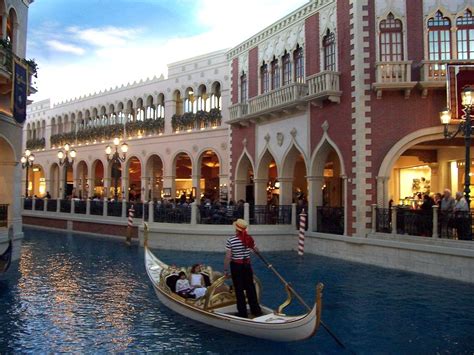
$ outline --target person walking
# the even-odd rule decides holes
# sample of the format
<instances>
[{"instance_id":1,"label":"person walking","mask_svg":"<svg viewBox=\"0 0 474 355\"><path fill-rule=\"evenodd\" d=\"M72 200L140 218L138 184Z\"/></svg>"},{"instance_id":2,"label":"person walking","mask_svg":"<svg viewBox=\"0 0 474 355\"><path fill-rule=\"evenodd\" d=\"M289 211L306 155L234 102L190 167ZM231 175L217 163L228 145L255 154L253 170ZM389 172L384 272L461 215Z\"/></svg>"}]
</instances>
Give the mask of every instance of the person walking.
<instances>
[{"instance_id":1,"label":"person walking","mask_svg":"<svg viewBox=\"0 0 474 355\"><path fill-rule=\"evenodd\" d=\"M237 234L227 239L226 246L226 252L224 260L224 272L228 275L228 269L230 264L231 275L237 300L237 316L244 318L248 318L246 299L247 297L251 312L256 317L261 316L262 312L259 304L253 279L253 273L250 261L250 250L258 250L252 237L247 232L247 223L244 219L239 219L233 223Z\"/></svg>"}]
</instances>

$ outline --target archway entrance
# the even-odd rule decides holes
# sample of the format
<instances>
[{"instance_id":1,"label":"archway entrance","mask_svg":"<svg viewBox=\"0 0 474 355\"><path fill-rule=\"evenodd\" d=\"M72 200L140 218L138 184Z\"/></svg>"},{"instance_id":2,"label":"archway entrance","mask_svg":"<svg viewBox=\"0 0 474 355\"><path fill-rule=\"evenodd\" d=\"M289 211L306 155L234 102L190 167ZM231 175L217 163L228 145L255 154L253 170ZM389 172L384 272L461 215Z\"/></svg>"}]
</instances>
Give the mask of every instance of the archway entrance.
<instances>
[{"instance_id":1,"label":"archway entrance","mask_svg":"<svg viewBox=\"0 0 474 355\"><path fill-rule=\"evenodd\" d=\"M256 205L271 205L275 206L279 205L280 185L278 181L278 171L276 162L272 154L267 150L262 157L257 171L257 179L255 179L256 195L255 200Z\"/></svg>"},{"instance_id":2,"label":"archway entrance","mask_svg":"<svg viewBox=\"0 0 474 355\"><path fill-rule=\"evenodd\" d=\"M297 203L301 210L307 205L308 188L307 179L307 172L305 160L303 155L294 145L288 153L285 158L282 171L278 181L281 194L280 195L280 201L282 205L289 205L292 203Z\"/></svg>"},{"instance_id":3,"label":"archway entrance","mask_svg":"<svg viewBox=\"0 0 474 355\"><path fill-rule=\"evenodd\" d=\"M149 200L148 201L161 198L162 197L163 183L163 163L161 158L157 155L152 155L148 160L146 166L146 173L148 184L146 191L146 195L143 199Z\"/></svg>"},{"instance_id":4,"label":"archway entrance","mask_svg":"<svg viewBox=\"0 0 474 355\"><path fill-rule=\"evenodd\" d=\"M175 188L174 195L172 195L172 198L178 198L182 201L184 201L188 198L194 197L193 191L192 172L192 163L191 159L188 154L184 153L180 153L175 159L174 169L175 171Z\"/></svg>"},{"instance_id":5,"label":"archway entrance","mask_svg":"<svg viewBox=\"0 0 474 355\"><path fill-rule=\"evenodd\" d=\"M206 150L201 156L199 160L200 162L200 173L199 186L201 191L200 195L206 200L210 200L211 202L218 201L226 201L228 196L224 193L224 189L220 189L219 182L219 176L220 166L219 159L216 153L211 150Z\"/></svg>"},{"instance_id":6,"label":"archway entrance","mask_svg":"<svg viewBox=\"0 0 474 355\"><path fill-rule=\"evenodd\" d=\"M236 170L235 187L235 197L236 201L244 200L244 201L254 205L255 200L254 195L254 173L252 164L247 154L244 154L240 160Z\"/></svg>"},{"instance_id":7,"label":"archway entrance","mask_svg":"<svg viewBox=\"0 0 474 355\"><path fill-rule=\"evenodd\" d=\"M141 163L137 157L131 157L128 161L126 170L128 173L128 189L126 198L130 201L141 201L142 186L141 181L142 174Z\"/></svg>"},{"instance_id":8,"label":"archway entrance","mask_svg":"<svg viewBox=\"0 0 474 355\"><path fill-rule=\"evenodd\" d=\"M74 195L81 199L87 198L88 192L88 187L87 183L88 175L88 169L87 165L85 161L80 161L77 166L77 175Z\"/></svg>"},{"instance_id":9,"label":"archway entrance","mask_svg":"<svg viewBox=\"0 0 474 355\"><path fill-rule=\"evenodd\" d=\"M35 196L39 198L46 196L46 186L44 170L41 165L35 164L31 169L29 174L29 178L28 185L29 196Z\"/></svg>"},{"instance_id":10,"label":"archway entrance","mask_svg":"<svg viewBox=\"0 0 474 355\"><path fill-rule=\"evenodd\" d=\"M92 189L91 194L92 198L103 198L104 196L104 168L103 164L100 160L96 160L92 165L92 170L91 168L92 175L90 181L91 186L88 188Z\"/></svg>"}]
</instances>

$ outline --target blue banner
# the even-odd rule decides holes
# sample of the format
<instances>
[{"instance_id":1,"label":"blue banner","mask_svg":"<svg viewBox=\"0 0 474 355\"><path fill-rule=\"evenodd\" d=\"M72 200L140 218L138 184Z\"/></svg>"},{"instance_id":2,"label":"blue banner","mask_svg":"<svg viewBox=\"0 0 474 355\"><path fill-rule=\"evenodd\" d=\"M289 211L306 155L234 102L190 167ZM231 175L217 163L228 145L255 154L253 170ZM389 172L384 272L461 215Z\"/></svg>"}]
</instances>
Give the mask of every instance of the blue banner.
<instances>
[{"instance_id":1,"label":"blue banner","mask_svg":"<svg viewBox=\"0 0 474 355\"><path fill-rule=\"evenodd\" d=\"M28 88L28 72L26 66L19 62L15 61L14 64L13 96L13 114L14 118L18 123L22 124L26 119L27 92Z\"/></svg>"}]
</instances>

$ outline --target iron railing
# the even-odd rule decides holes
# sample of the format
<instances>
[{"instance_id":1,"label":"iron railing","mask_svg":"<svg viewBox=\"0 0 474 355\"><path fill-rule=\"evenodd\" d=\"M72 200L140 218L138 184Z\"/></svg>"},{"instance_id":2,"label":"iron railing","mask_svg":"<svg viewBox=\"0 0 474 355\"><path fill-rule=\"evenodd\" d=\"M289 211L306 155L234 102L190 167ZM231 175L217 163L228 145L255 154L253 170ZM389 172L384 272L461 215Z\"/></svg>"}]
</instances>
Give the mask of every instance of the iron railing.
<instances>
[{"instance_id":1,"label":"iron railing","mask_svg":"<svg viewBox=\"0 0 474 355\"><path fill-rule=\"evenodd\" d=\"M61 201L60 199L60 212L67 213L71 213L71 200L66 200L62 199Z\"/></svg>"},{"instance_id":2,"label":"iron railing","mask_svg":"<svg viewBox=\"0 0 474 355\"><path fill-rule=\"evenodd\" d=\"M0 227L7 227L8 223L8 204L0 204Z\"/></svg>"},{"instance_id":3,"label":"iron railing","mask_svg":"<svg viewBox=\"0 0 474 355\"><path fill-rule=\"evenodd\" d=\"M121 217L122 215L122 202L118 201L109 201L107 204L107 216Z\"/></svg>"},{"instance_id":4,"label":"iron railing","mask_svg":"<svg viewBox=\"0 0 474 355\"><path fill-rule=\"evenodd\" d=\"M258 225L291 225L292 205L282 205L278 206L268 205L250 205L250 223Z\"/></svg>"},{"instance_id":5,"label":"iron railing","mask_svg":"<svg viewBox=\"0 0 474 355\"><path fill-rule=\"evenodd\" d=\"M198 208L199 213L198 216L198 223L203 224L232 224L236 220L244 217L244 211L243 206L228 205L222 204L208 205L199 205Z\"/></svg>"},{"instance_id":6,"label":"iron railing","mask_svg":"<svg viewBox=\"0 0 474 355\"><path fill-rule=\"evenodd\" d=\"M439 236L442 238L454 239L463 240L472 240L473 224L472 226L473 218L473 211L465 211L450 212L440 211L438 219L438 226Z\"/></svg>"},{"instance_id":7,"label":"iron railing","mask_svg":"<svg viewBox=\"0 0 474 355\"><path fill-rule=\"evenodd\" d=\"M103 205L105 203L101 200L91 200L90 203L90 214L93 215L103 215Z\"/></svg>"},{"instance_id":8,"label":"iron railing","mask_svg":"<svg viewBox=\"0 0 474 355\"><path fill-rule=\"evenodd\" d=\"M74 200L74 212L78 214L86 214L86 209L87 201L85 200Z\"/></svg>"},{"instance_id":9,"label":"iron railing","mask_svg":"<svg viewBox=\"0 0 474 355\"><path fill-rule=\"evenodd\" d=\"M391 233L392 229L391 222L391 216L392 210L388 208L376 208L376 232L387 233Z\"/></svg>"},{"instance_id":10,"label":"iron railing","mask_svg":"<svg viewBox=\"0 0 474 355\"><path fill-rule=\"evenodd\" d=\"M40 211L44 210L44 200L42 199L35 199L35 210Z\"/></svg>"},{"instance_id":11,"label":"iron railing","mask_svg":"<svg viewBox=\"0 0 474 355\"><path fill-rule=\"evenodd\" d=\"M173 206L155 205L154 210L154 222L169 223L179 223L183 224L186 223L190 223L191 219L191 206Z\"/></svg>"},{"instance_id":12,"label":"iron railing","mask_svg":"<svg viewBox=\"0 0 474 355\"><path fill-rule=\"evenodd\" d=\"M57 210L57 206L58 200L54 199L48 199L47 202L47 211L50 212L56 212Z\"/></svg>"},{"instance_id":13,"label":"iron railing","mask_svg":"<svg viewBox=\"0 0 474 355\"><path fill-rule=\"evenodd\" d=\"M433 232L432 228L433 224L433 215L431 209L430 211L416 210L408 208L397 208L397 234L403 234L417 236L424 236L431 237Z\"/></svg>"},{"instance_id":14,"label":"iron railing","mask_svg":"<svg viewBox=\"0 0 474 355\"><path fill-rule=\"evenodd\" d=\"M317 232L324 233L342 235L344 234L344 207L338 207L316 206L317 218Z\"/></svg>"},{"instance_id":15,"label":"iron railing","mask_svg":"<svg viewBox=\"0 0 474 355\"><path fill-rule=\"evenodd\" d=\"M32 199L30 198L25 198L24 201L24 207L23 205L24 210L32 210Z\"/></svg>"}]
</instances>

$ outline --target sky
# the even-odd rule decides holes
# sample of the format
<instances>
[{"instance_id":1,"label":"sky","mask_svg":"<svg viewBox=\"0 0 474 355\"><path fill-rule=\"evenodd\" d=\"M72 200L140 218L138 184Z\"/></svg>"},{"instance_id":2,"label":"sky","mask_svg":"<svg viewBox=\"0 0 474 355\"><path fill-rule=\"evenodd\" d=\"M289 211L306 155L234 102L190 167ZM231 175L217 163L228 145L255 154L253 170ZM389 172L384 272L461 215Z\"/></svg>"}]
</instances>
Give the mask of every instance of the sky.
<instances>
[{"instance_id":1,"label":"sky","mask_svg":"<svg viewBox=\"0 0 474 355\"><path fill-rule=\"evenodd\" d=\"M307 0L90 0L36 0L31 4L29 11L26 59L34 58L39 67L36 82L38 93L29 98L35 101L49 98L54 103L128 83L167 74L166 64L218 50L232 48L309 1Z\"/></svg>"}]
</instances>

